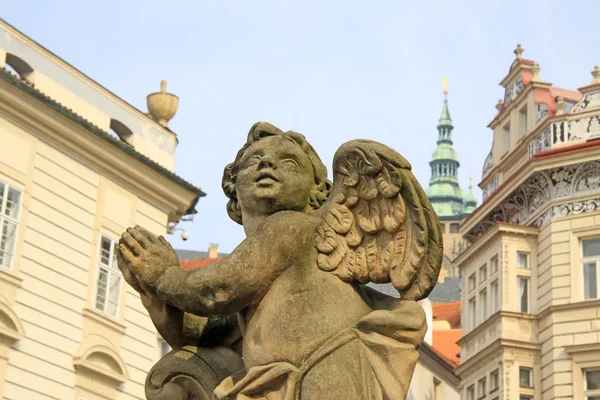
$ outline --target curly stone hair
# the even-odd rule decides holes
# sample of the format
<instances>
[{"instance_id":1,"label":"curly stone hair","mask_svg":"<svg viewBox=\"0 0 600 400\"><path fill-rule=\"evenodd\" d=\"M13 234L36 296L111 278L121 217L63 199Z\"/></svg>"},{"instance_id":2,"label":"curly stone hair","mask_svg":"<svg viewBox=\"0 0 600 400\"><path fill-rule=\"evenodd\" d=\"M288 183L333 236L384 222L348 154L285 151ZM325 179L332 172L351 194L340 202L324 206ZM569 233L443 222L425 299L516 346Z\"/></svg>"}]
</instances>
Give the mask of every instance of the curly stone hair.
<instances>
[{"instance_id":1,"label":"curly stone hair","mask_svg":"<svg viewBox=\"0 0 600 400\"><path fill-rule=\"evenodd\" d=\"M264 138L272 136L280 136L289 140L297 144L309 158L313 167L315 187L310 194L309 204L313 210L319 209L326 201L333 183L327 177L327 170L314 149L302 134L292 131L284 132L271 124L264 122L258 122L253 125L248 134L247 141L244 145L238 152L234 161L225 167L222 182L222 188L225 194L229 199L227 206L228 215L237 223L242 224L242 212L239 206L236 191L236 182L240 164L240 160L247 149L254 143Z\"/></svg>"}]
</instances>

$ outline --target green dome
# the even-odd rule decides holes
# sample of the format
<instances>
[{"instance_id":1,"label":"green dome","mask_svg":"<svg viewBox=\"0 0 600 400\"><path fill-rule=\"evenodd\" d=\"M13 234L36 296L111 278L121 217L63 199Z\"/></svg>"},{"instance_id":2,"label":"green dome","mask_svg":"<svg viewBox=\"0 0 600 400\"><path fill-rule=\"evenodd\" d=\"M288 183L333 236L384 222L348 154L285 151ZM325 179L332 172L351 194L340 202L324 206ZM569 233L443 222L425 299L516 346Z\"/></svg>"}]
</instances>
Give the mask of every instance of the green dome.
<instances>
[{"instance_id":1,"label":"green dome","mask_svg":"<svg viewBox=\"0 0 600 400\"><path fill-rule=\"evenodd\" d=\"M437 160L451 160L458 161L458 157L456 152L450 144L446 143L440 143L434 151L432 157L432 161Z\"/></svg>"}]
</instances>

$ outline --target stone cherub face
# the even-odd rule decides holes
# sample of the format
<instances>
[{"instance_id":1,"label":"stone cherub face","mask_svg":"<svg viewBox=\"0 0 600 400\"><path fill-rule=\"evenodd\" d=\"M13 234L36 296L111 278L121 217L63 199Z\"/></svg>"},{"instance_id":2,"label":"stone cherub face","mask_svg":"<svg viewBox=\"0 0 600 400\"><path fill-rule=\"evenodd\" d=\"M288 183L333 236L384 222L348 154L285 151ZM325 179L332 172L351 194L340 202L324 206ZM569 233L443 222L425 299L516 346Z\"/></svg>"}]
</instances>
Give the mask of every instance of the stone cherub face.
<instances>
[{"instance_id":1,"label":"stone cherub face","mask_svg":"<svg viewBox=\"0 0 600 400\"><path fill-rule=\"evenodd\" d=\"M319 208L327 198L331 184L327 177L327 170L312 147L301 134L293 132L283 132L269 124L259 123L253 126L249 133L247 142L239 152L234 162L225 168L223 180L223 188L229 199L228 207L229 217L242 224L242 214L267 215L286 210L308 212Z\"/></svg>"}]
</instances>

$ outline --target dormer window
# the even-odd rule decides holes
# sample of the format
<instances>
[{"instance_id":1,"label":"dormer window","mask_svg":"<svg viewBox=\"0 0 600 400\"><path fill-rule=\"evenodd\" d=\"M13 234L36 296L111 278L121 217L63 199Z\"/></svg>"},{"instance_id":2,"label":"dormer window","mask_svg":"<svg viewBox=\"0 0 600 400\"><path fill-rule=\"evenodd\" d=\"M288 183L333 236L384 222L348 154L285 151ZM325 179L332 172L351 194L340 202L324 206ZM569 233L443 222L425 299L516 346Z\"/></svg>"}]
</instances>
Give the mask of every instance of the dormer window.
<instances>
[{"instance_id":1,"label":"dormer window","mask_svg":"<svg viewBox=\"0 0 600 400\"><path fill-rule=\"evenodd\" d=\"M527 107L525 106L520 110L519 115L519 120L520 132L521 136L525 136L527 133Z\"/></svg>"}]
</instances>

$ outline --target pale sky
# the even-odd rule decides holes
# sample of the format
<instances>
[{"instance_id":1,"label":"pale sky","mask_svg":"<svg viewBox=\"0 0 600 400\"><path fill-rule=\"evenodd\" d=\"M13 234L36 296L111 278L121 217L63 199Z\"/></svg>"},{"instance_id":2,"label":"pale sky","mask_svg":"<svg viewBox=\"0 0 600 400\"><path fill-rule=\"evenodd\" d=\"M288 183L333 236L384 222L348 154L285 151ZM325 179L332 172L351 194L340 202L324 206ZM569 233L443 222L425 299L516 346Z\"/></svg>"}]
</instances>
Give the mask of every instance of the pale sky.
<instances>
[{"instance_id":1,"label":"pale sky","mask_svg":"<svg viewBox=\"0 0 600 400\"><path fill-rule=\"evenodd\" d=\"M449 75L449 107L455 127L453 137L460 161L459 180L466 191L471 170L476 184L480 181L482 164L492 145L492 132L487 126L494 116L497 100L503 97L503 90L498 84L508 71L517 42L525 48L524 57L540 62L542 80L571 90L590 84L593 66L600 63L599 1L421 1L251 1L59 0L2 0L1 17L133 105L146 112L146 95L159 89L160 79L167 79L169 91L180 97L180 107L169 127L178 134L179 146L176 155L176 173L204 190L208 195L199 201L194 222L179 224L191 234L187 242L180 241L179 234L166 237L178 248L206 250L209 243L218 243L223 252L230 252L244 238L243 229L228 218L225 209L226 199L220 187L223 167L233 159L254 121L269 121L282 129L302 132L314 146L330 170L334 150L346 141L358 138L374 139L395 148L412 163L417 177L425 188L431 175L428 163L437 141L436 127L443 101L442 78ZM476 196L481 199L479 187L475 187Z\"/></svg>"}]
</instances>

